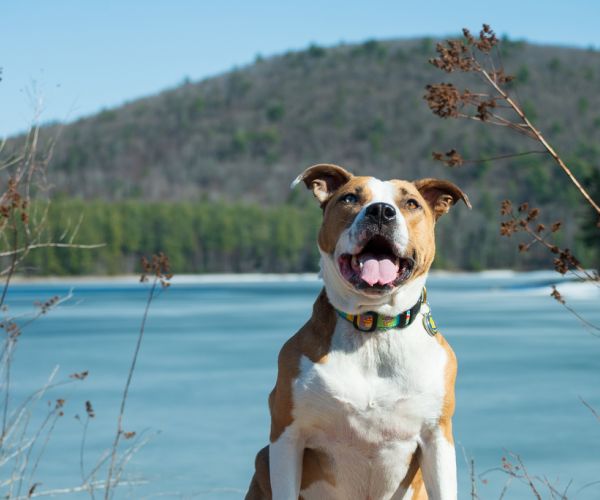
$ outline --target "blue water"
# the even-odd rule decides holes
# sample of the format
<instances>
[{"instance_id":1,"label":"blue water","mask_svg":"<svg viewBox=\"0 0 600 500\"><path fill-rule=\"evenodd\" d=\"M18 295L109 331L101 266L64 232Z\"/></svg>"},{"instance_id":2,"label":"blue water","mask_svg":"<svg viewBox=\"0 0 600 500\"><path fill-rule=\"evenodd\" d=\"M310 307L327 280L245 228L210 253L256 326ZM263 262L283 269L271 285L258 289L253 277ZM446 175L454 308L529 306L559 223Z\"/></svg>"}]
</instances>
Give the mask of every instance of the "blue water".
<instances>
[{"instance_id":1,"label":"blue water","mask_svg":"<svg viewBox=\"0 0 600 500\"><path fill-rule=\"evenodd\" d=\"M281 344L305 322L321 285L316 279L220 283L196 283L176 280L173 286L153 303L128 402L124 426L126 431L146 432L151 441L133 456L126 468L126 480L144 483L119 489L116 498L241 498L251 477L255 452L267 443L269 424L266 398L274 382L277 354ZM470 480L466 458L475 460L476 475L501 466L501 457L519 453L532 476L545 476L561 491L572 480L568 498L600 499L600 483L581 489L588 483L600 480L600 423L579 400L579 396L600 410L600 339L586 332L572 316L548 296L551 273L533 273L516 275L487 273L436 276L429 279L429 298L436 321L458 355L457 409L454 421L461 498L470 498ZM116 428L116 414L147 295L143 284L95 283L13 285L8 297L10 315L21 315L34 310L33 303L73 289L73 299L27 327L18 342L12 373L11 408L42 385L56 365L60 366L58 379L68 379L69 374L89 369L88 380L51 390L35 408L30 429L34 430L50 399L66 398L65 415L58 421L33 480L42 483L37 490L74 486L81 483L79 458L83 427L75 415L85 416L84 401L91 400L97 416L89 422L83 465L88 471L110 445ZM565 294L578 312L600 325L600 292L592 287L565 284ZM480 499L498 498L508 476L494 470L476 481ZM513 480L505 499L532 499L525 486ZM11 472L6 465L0 468L0 481ZM544 498L551 498L547 489L538 485Z\"/></svg>"}]
</instances>

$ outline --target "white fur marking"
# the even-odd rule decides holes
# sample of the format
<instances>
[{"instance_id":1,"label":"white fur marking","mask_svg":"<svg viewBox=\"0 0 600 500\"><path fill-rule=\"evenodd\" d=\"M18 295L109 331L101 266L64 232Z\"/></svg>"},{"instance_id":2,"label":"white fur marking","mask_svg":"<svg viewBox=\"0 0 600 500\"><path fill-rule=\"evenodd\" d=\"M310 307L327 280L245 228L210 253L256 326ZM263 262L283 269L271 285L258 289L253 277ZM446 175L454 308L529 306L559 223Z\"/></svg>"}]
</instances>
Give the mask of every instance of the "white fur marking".
<instances>
[{"instance_id":1,"label":"white fur marking","mask_svg":"<svg viewBox=\"0 0 600 500\"><path fill-rule=\"evenodd\" d=\"M396 189L394 185L388 181L382 181L376 178L370 178L367 183L367 185L370 190L372 194L372 198L371 202L380 202L387 203L393 206L398 209L395 201Z\"/></svg>"},{"instance_id":2,"label":"white fur marking","mask_svg":"<svg viewBox=\"0 0 600 500\"><path fill-rule=\"evenodd\" d=\"M447 359L446 353L437 341L425 332L419 319L409 327L400 331L382 331L366 335L357 332L350 323L340 319L336 326L326 363L313 363L307 357L301 360L300 374L293 387L294 403L294 422L307 437L306 447L321 450L330 457L335 477L335 498L389 498L398 491L423 432L431 433L437 426L445 394L444 372ZM307 498L322 498L331 493L331 486L318 481L301 494Z\"/></svg>"},{"instance_id":3,"label":"white fur marking","mask_svg":"<svg viewBox=\"0 0 600 500\"><path fill-rule=\"evenodd\" d=\"M300 487L302 468L302 459L304 446L300 439L296 425L292 424L286 428L276 441L269 444L269 472L273 499L287 499L298 498Z\"/></svg>"},{"instance_id":4,"label":"white fur marking","mask_svg":"<svg viewBox=\"0 0 600 500\"><path fill-rule=\"evenodd\" d=\"M397 193L396 188L390 181L384 181L374 178L370 178L367 184L373 196L370 203L364 207L364 211L370 205L374 203L386 203L393 206L396 211L396 219L394 233L394 240L398 250L401 255L405 253L409 240L409 234L407 225L405 219L396 203L395 198Z\"/></svg>"},{"instance_id":5,"label":"white fur marking","mask_svg":"<svg viewBox=\"0 0 600 500\"><path fill-rule=\"evenodd\" d=\"M452 500L457 500L457 494L456 459L454 445L447 441L440 428L438 427L425 437L421 444L422 453L421 466L424 480L429 499Z\"/></svg>"}]
</instances>

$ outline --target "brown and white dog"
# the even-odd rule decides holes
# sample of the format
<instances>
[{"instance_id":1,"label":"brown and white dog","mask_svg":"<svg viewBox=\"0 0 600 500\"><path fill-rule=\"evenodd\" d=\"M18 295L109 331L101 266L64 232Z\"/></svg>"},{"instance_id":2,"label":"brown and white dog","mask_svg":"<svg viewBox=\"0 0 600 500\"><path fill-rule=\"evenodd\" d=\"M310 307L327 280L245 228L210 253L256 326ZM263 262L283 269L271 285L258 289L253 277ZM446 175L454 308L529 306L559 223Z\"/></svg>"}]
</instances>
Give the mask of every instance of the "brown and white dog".
<instances>
[{"instance_id":1,"label":"brown and white dog","mask_svg":"<svg viewBox=\"0 0 600 500\"><path fill-rule=\"evenodd\" d=\"M305 500L316 499L365 500L392 499L457 499L456 465L452 431L456 359L451 347L429 322L428 307L423 298L425 281L435 253L434 227L438 218L460 199L470 206L467 196L453 183L435 179L382 181L375 178L355 176L337 165L323 164L310 167L299 176L293 185L303 181L321 204L324 216L318 239L324 288L314 304L312 318L280 349L277 382L269 398L271 418L270 444L256 455L256 470L245 499ZM396 328L369 328L368 334L360 322L348 320L354 316L373 320L375 312L386 321L401 317L404 322ZM415 313L411 320L406 320L406 310Z\"/></svg>"}]
</instances>

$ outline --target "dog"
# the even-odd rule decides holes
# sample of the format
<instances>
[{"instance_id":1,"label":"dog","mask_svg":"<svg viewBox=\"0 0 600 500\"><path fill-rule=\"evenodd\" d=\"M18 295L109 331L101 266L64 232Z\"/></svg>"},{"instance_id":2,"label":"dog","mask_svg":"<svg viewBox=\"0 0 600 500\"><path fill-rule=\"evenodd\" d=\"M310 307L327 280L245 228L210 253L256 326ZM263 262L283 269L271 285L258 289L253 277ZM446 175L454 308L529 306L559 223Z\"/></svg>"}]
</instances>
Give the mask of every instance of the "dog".
<instances>
[{"instance_id":1,"label":"dog","mask_svg":"<svg viewBox=\"0 0 600 500\"><path fill-rule=\"evenodd\" d=\"M429 178L410 182L402 180L381 181L373 177L355 176L338 165L320 164L307 168L291 186L303 182L313 193L324 213L318 237L321 271L324 286L313 307L312 318L280 349L276 384L268 399L271 417L270 444L258 452L246 500L338 499L349 500L407 499L453 500L457 498L456 462L452 431L452 418L455 406L454 389L457 367L456 356L433 322L426 298L425 283L435 252L435 222L461 199L471 209L468 197L452 182Z\"/></svg>"}]
</instances>

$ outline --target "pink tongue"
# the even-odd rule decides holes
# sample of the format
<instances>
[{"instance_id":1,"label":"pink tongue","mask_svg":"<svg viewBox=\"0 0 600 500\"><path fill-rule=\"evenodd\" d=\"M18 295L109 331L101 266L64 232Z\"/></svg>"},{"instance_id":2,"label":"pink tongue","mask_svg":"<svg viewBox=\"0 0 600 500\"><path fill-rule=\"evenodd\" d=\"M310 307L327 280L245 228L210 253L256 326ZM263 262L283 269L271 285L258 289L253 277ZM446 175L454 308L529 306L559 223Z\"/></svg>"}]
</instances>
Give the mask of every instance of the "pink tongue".
<instances>
[{"instance_id":1,"label":"pink tongue","mask_svg":"<svg viewBox=\"0 0 600 500\"><path fill-rule=\"evenodd\" d=\"M371 286L375 284L386 285L393 282L397 278L399 269L397 264L388 258L383 257L379 259L377 256L371 254L361 255L360 260L363 265L360 271L360 278Z\"/></svg>"}]
</instances>

